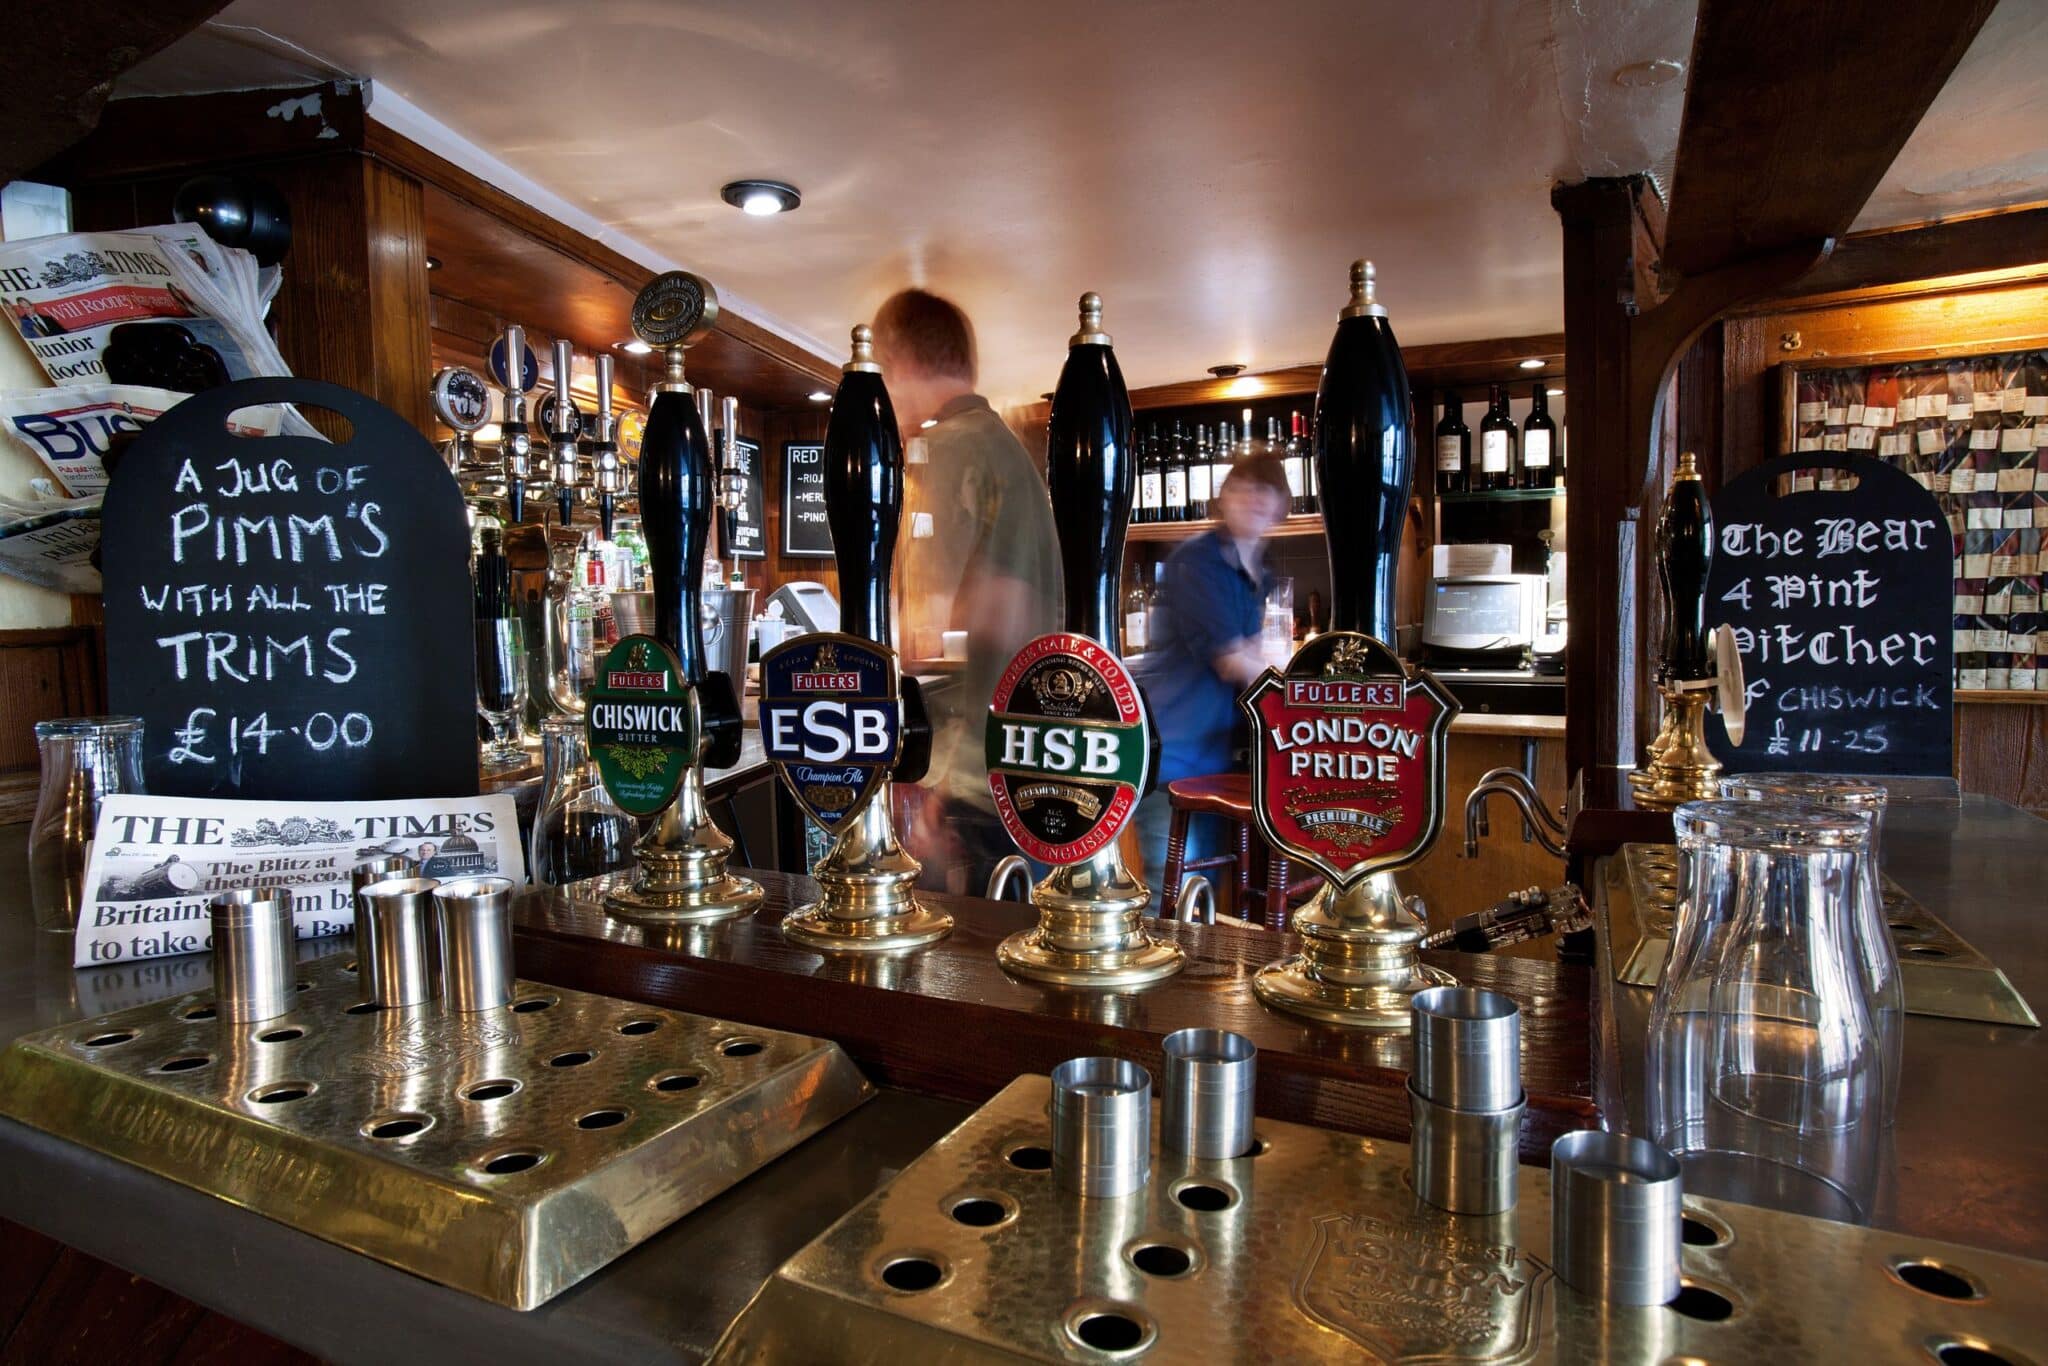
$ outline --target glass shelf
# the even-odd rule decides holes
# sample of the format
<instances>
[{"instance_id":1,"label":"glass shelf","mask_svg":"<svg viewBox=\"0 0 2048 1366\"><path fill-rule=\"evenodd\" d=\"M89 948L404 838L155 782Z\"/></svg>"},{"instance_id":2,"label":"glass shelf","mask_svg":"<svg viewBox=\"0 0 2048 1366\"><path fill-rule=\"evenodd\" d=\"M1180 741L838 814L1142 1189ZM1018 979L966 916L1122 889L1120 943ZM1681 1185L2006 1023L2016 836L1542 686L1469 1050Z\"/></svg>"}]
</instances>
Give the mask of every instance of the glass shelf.
<instances>
[{"instance_id":1,"label":"glass shelf","mask_svg":"<svg viewBox=\"0 0 2048 1366\"><path fill-rule=\"evenodd\" d=\"M1541 500L1563 497L1566 491L1561 487L1498 490L1437 494L1438 501L1452 503L1477 502L1508 502Z\"/></svg>"}]
</instances>

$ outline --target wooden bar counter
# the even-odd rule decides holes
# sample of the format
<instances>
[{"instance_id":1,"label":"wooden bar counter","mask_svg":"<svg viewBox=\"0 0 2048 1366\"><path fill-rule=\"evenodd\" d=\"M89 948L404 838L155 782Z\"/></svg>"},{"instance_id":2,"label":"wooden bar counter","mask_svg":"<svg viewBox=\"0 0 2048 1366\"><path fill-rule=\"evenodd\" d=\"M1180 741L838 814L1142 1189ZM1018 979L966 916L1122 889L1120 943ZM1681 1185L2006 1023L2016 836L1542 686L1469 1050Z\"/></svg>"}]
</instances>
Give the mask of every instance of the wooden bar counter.
<instances>
[{"instance_id":1,"label":"wooden bar counter","mask_svg":"<svg viewBox=\"0 0 2048 1366\"><path fill-rule=\"evenodd\" d=\"M823 955L786 942L778 926L789 909L815 893L810 879L753 870L768 895L753 915L703 927L648 927L608 917L583 884L572 892L535 888L514 903L518 971L525 978L835 1039L877 1084L954 1100L981 1103L1022 1073L1043 1073L1073 1056L1113 1053L1159 1071L1163 1037L1191 1025L1226 1028L1246 1034L1260 1048L1258 1115L1398 1140L1409 1135L1408 1035L1321 1026L1272 1011L1256 1001L1250 979L1259 967L1298 948L1297 937L1256 929L1156 921L1147 925L1182 944L1189 959L1183 972L1141 992L1096 992L1044 987L1007 976L994 959L999 940L1034 923L1035 912L1020 904L920 893L955 916L953 934L923 949L899 955ZM1597 1122L1591 1086L1590 982L1586 969L1501 956L1433 952L1424 956L1465 983L1503 992L1522 1006L1523 1078L1530 1106L1522 1137L1522 1160L1541 1164L1558 1134Z\"/></svg>"}]
</instances>

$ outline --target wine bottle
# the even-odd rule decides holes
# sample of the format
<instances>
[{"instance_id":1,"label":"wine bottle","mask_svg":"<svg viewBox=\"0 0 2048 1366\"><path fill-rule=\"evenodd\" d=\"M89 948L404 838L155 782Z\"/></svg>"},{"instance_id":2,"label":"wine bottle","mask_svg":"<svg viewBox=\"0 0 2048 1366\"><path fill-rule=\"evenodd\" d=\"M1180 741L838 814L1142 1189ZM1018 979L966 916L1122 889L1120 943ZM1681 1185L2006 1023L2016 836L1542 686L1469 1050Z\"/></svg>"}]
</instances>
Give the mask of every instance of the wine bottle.
<instances>
[{"instance_id":1,"label":"wine bottle","mask_svg":"<svg viewBox=\"0 0 2048 1366\"><path fill-rule=\"evenodd\" d=\"M1463 493L1471 488L1471 453L1472 433L1462 416L1462 404L1455 393L1445 392L1443 399L1443 416L1435 428L1437 483L1438 494Z\"/></svg>"},{"instance_id":2,"label":"wine bottle","mask_svg":"<svg viewBox=\"0 0 2048 1366\"><path fill-rule=\"evenodd\" d=\"M1290 433L1286 446L1287 475L1294 503L1293 512L1297 515L1309 514L1315 511L1310 481L1311 463L1302 415L1297 409L1290 414Z\"/></svg>"},{"instance_id":3,"label":"wine bottle","mask_svg":"<svg viewBox=\"0 0 2048 1366\"><path fill-rule=\"evenodd\" d=\"M1206 424L1198 424L1196 429L1195 454L1188 467L1188 516L1190 520L1206 520L1210 514L1210 504L1214 491L1211 484L1210 454L1210 434Z\"/></svg>"},{"instance_id":4,"label":"wine bottle","mask_svg":"<svg viewBox=\"0 0 2048 1366\"><path fill-rule=\"evenodd\" d=\"M1233 430L1231 423L1226 420L1218 425L1215 443L1210 454L1211 489L1219 492L1233 467L1234 459Z\"/></svg>"},{"instance_id":5,"label":"wine bottle","mask_svg":"<svg viewBox=\"0 0 2048 1366\"><path fill-rule=\"evenodd\" d=\"M1330 625L1338 631L1361 631L1390 643L1394 635L1396 572L1413 476L1408 377L1385 308L1377 301L1375 273L1370 262L1356 261L1351 270L1352 301L1344 308L1319 381L1312 430L1316 476L1322 495L1332 587Z\"/></svg>"},{"instance_id":6,"label":"wine bottle","mask_svg":"<svg viewBox=\"0 0 2048 1366\"><path fill-rule=\"evenodd\" d=\"M1299 434L1298 441L1303 454L1307 504L1305 511L1311 514L1319 514L1323 510L1318 474L1308 420L1298 409L1292 413L1291 421Z\"/></svg>"},{"instance_id":7,"label":"wine bottle","mask_svg":"<svg viewBox=\"0 0 2048 1366\"><path fill-rule=\"evenodd\" d=\"M1183 422L1177 418L1173 426L1171 440L1162 467L1162 487L1163 491L1162 520L1172 522L1186 521L1188 516L1188 464L1190 452Z\"/></svg>"},{"instance_id":8,"label":"wine bottle","mask_svg":"<svg viewBox=\"0 0 2048 1366\"><path fill-rule=\"evenodd\" d=\"M1304 511L1305 491L1305 477L1303 473L1303 461L1293 447L1281 438L1278 415L1268 415L1264 453L1281 461L1289 489L1288 515L1296 515Z\"/></svg>"},{"instance_id":9,"label":"wine bottle","mask_svg":"<svg viewBox=\"0 0 2048 1366\"><path fill-rule=\"evenodd\" d=\"M1522 424L1520 457L1522 470L1521 486L1525 488L1540 489L1551 487L1555 480L1554 452L1556 443L1556 424L1548 414L1546 384L1539 380L1533 387L1531 412Z\"/></svg>"},{"instance_id":10,"label":"wine bottle","mask_svg":"<svg viewBox=\"0 0 2048 1366\"><path fill-rule=\"evenodd\" d=\"M1140 449L1138 497L1132 520L1143 524L1160 520L1163 498L1161 455L1156 424L1149 424Z\"/></svg>"},{"instance_id":11,"label":"wine bottle","mask_svg":"<svg viewBox=\"0 0 2048 1366\"><path fill-rule=\"evenodd\" d=\"M1667 609L1661 680L1692 681L1713 676L1705 622L1707 577L1711 562L1713 531L1712 518L1693 452L1682 453L1658 528L1659 573L1666 596Z\"/></svg>"},{"instance_id":12,"label":"wine bottle","mask_svg":"<svg viewBox=\"0 0 2048 1366\"><path fill-rule=\"evenodd\" d=\"M1516 428L1509 414L1506 385L1493 383L1490 387L1489 408L1481 423L1481 459L1478 488L1488 491L1510 489L1516 486L1518 476L1515 452Z\"/></svg>"}]
</instances>

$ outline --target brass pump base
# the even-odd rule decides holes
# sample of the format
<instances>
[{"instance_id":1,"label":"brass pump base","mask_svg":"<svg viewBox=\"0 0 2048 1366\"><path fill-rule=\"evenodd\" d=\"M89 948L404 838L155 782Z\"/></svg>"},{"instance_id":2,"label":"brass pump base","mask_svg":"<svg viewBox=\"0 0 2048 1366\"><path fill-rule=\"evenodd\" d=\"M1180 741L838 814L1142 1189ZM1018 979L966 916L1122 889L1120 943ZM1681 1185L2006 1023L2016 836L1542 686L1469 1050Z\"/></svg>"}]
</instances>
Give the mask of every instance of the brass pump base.
<instances>
[{"instance_id":1,"label":"brass pump base","mask_svg":"<svg viewBox=\"0 0 2048 1366\"><path fill-rule=\"evenodd\" d=\"M655 825L635 846L637 868L629 884L609 888L603 901L608 914L625 920L647 923L692 923L725 919L755 910L764 899L760 884L726 872L733 842L711 822L705 806L700 766L692 764L675 801L663 810Z\"/></svg>"},{"instance_id":2,"label":"brass pump base","mask_svg":"<svg viewBox=\"0 0 2048 1366\"><path fill-rule=\"evenodd\" d=\"M1303 940L1303 953L1267 965L1253 977L1254 993L1268 1006L1326 1023L1369 1029L1407 1029L1410 1024L1410 1000L1416 992L1435 986L1456 984L1451 973L1420 963L1416 949L1427 928L1402 901L1391 873L1379 871L1341 892L1325 883L1293 921Z\"/></svg>"},{"instance_id":3,"label":"brass pump base","mask_svg":"<svg viewBox=\"0 0 2048 1366\"><path fill-rule=\"evenodd\" d=\"M1687 688L1667 681L1659 689L1665 704L1663 723L1648 747L1644 766L1628 774L1637 805L1653 809L1668 809L1689 801L1717 798L1722 766L1708 747L1704 733L1704 715L1713 690L1711 685Z\"/></svg>"},{"instance_id":4,"label":"brass pump base","mask_svg":"<svg viewBox=\"0 0 2048 1366\"><path fill-rule=\"evenodd\" d=\"M822 896L793 910L782 922L783 935L802 946L828 952L882 953L918 947L939 940L953 929L953 917L918 903L911 889L922 867L898 842L890 817L887 789L868 803L812 872Z\"/></svg>"},{"instance_id":5,"label":"brass pump base","mask_svg":"<svg viewBox=\"0 0 2048 1366\"><path fill-rule=\"evenodd\" d=\"M1126 867L1114 842L1087 862L1058 866L1033 890L1032 902L1041 912L1038 925L1007 937L996 950L999 964L1012 975L1051 985L1115 990L1144 986L1180 972L1186 960L1180 945L1154 938L1142 928L1143 913L1151 898L1150 889Z\"/></svg>"}]
</instances>

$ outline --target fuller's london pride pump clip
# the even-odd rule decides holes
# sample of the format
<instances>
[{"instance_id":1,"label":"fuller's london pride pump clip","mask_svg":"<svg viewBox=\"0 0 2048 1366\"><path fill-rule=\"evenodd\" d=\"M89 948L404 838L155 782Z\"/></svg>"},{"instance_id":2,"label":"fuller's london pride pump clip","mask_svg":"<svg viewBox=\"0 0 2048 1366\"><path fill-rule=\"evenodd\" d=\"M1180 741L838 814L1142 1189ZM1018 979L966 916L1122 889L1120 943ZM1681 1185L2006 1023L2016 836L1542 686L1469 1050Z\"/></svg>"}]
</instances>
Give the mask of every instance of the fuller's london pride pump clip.
<instances>
[{"instance_id":1,"label":"fuller's london pride pump clip","mask_svg":"<svg viewBox=\"0 0 2048 1366\"><path fill-rule=\"evenodd\" d=\"M1012 659L998 683L985 730L985 751L996 809L1014 843L1029 857L1051 865L1082 862L1113 842L1130 821L1150 777L1151 745L1145 710L1135 681L1113 653L1088 636L1062 632L1040 636L1026 644Z\"/></svg>"},{"instance_id":2,"label":"fuller's london pride pump clip","mask_svg":"<svg viewBox=\"0 0 2048 1366\"><path fill-rule=\"evenodd\" d=\"M853 819L886 785L901 751L901 711L893 651L869 641L842 633L810 633L779 646L761 660L760 724L765 753L776 765L793 796L811 817L834 835L850 826Z\"/></svg>"},{"instance_id":3,"label":"fuller's london pride pump clip","mask_svg":"<svg viewBox=\"0 0 2048 1366\"><path fill-rule=\"evenodd\" d=\"M586 727L589 746L607 791L622 808L638 817L656 814L671 803L696 756L699 731L696 696L685 681L679 660L662 642L645 634L623 637L607 653L599 669L597 685L586 693Z\"/></svg>"},{"instance_id":4,"label":"fuller's london pride pump clip","mask_svg":"<svg viewBox=\"0 0 2048 1366\"><path fill-rule=\"evenodd\" d=\"M1389 646L1365 634L1332 631L1304 644L1282 672L1269 668L1239 700L1254 728L1253 805L1262 832L1272 845L1315 868L1342 890L1376 870L1397 868L1422 856L1442 829L1448 724L1460 708L1448 691L1428 671L1407 669Z\"/></svg>"}]
</instances>

